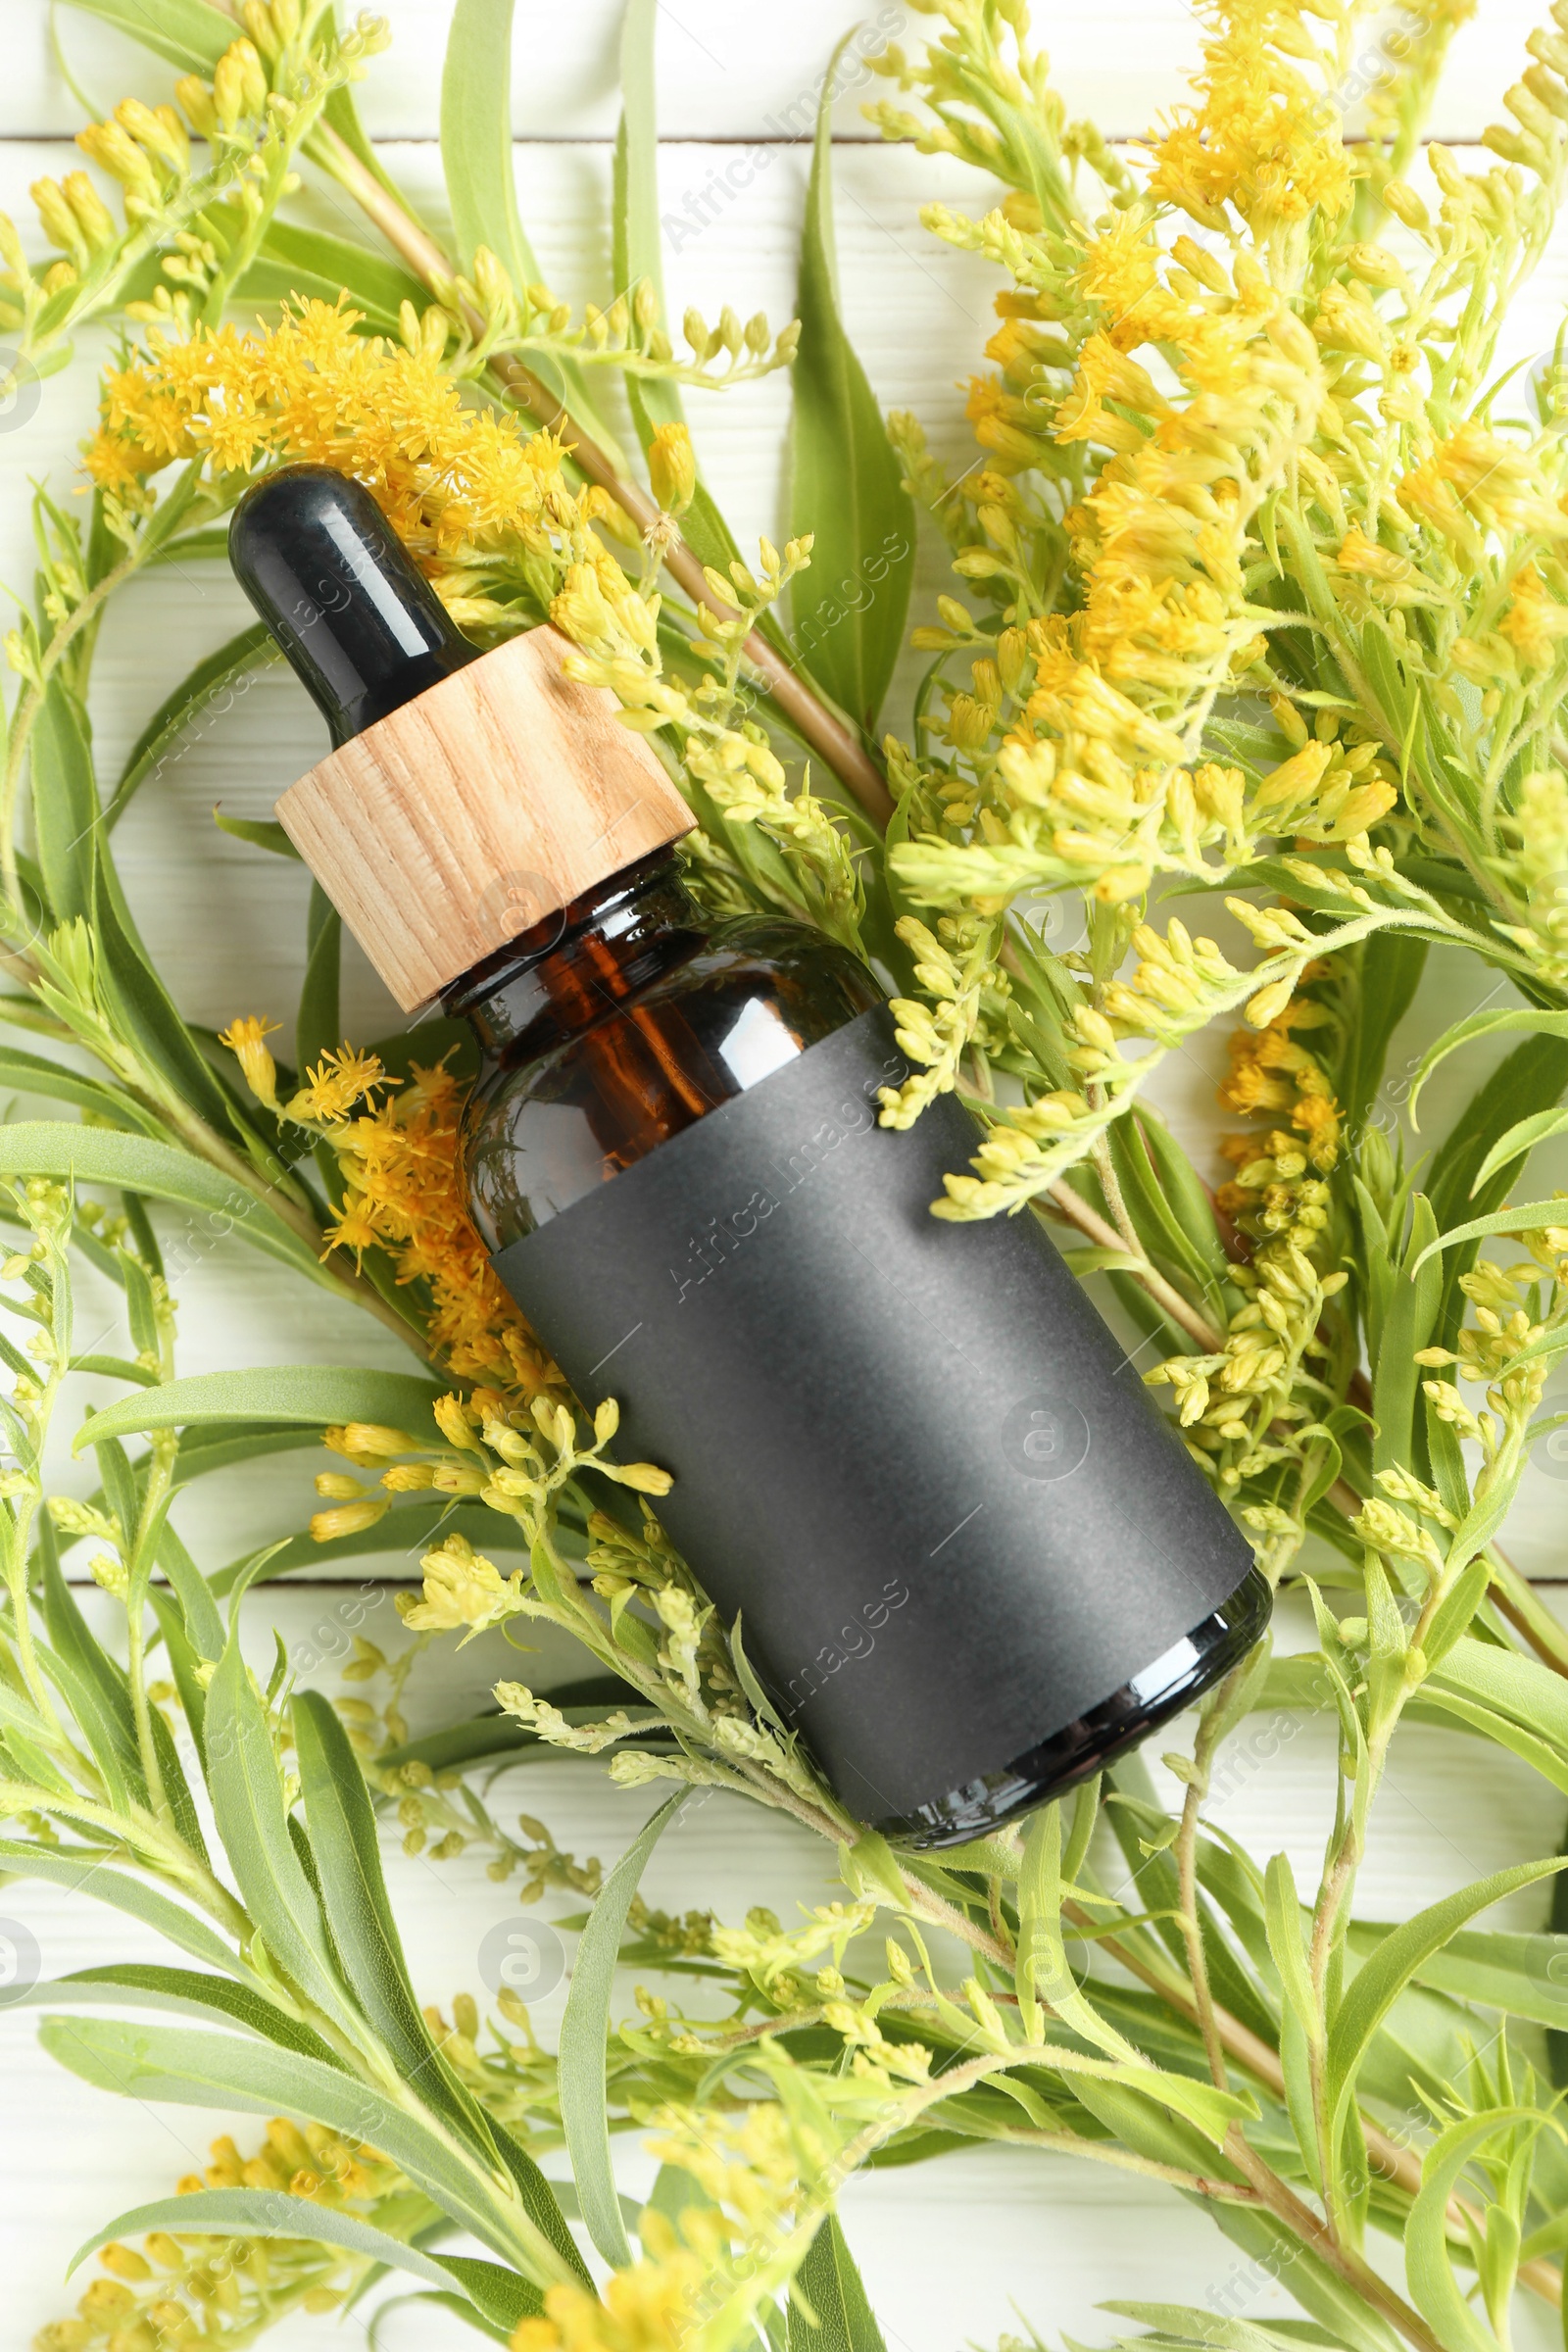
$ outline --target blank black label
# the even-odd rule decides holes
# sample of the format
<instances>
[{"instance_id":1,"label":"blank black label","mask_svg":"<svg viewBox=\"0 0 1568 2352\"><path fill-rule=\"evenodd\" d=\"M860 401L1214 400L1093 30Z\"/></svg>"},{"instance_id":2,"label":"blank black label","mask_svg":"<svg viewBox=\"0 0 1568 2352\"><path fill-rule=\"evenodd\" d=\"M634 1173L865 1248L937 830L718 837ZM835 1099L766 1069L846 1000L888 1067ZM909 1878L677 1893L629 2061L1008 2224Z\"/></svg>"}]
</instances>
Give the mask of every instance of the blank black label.
<instances>
[{"instance_id":1,"label":"blank black label","mask_svg":"<svg viewBox=\"0 0 1568 2352\"><path fill-rule=\"evenodd\" d=\"M976 1146L974 1121L947 1096L903 1134L876 1126L876 1092L905 1068L885 1007L860 1017L495 1257L496 1269L588 1406L612 1394L621 1403L620 1459L651 1459L675 1475L659 1515L726 1620L741 1616L747 1654L852 1811L866 1821L906 1816L1055 1735L1150 1666L1234 1592L1251 1553L1149 1396L1139 1374L1031 1213L967 1225L933 1218L944 1172L963 1170Z\"/></svg>"}]
</instances>

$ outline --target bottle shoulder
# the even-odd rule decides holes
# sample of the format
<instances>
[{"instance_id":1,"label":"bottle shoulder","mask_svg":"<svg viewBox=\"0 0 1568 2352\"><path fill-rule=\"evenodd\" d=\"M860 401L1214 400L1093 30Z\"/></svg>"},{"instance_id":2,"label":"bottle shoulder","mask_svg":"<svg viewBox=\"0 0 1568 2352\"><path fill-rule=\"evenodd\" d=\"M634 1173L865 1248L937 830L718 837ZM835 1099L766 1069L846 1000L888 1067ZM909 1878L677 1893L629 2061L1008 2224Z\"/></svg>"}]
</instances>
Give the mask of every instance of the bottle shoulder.
<instances>
[{"instance_id":1,"label":"bottle shoulder","mask_svg":"<svg viewBox=\"0 0 1568 2352\"><path fill-rule=\"evenodd\" d=\"M471 1210L490 1250L502 1250L884 1000L881 988L858 958L802 923L770 918L742 918L705 936L689 934L629 994L604 997L602 1009L529 1057L512 1055L482 1068L466 1123L466 1156Z\"/></svg>"}]
</instances>

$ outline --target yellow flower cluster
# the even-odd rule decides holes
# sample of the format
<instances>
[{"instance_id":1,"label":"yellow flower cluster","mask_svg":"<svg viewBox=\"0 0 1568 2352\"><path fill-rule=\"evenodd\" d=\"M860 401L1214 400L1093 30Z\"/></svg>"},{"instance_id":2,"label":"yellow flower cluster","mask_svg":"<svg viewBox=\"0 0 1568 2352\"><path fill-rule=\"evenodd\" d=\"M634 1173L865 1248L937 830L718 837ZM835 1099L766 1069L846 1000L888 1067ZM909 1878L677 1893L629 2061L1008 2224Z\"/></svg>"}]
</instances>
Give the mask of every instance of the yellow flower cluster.
<instances>
[{"instance_id":1,"label":"yellow flower cluster","mask_svg":"<svg viewBox=\"0 0 1568 2352\"><path fill-rule=\"evenodd\" d=\"M112 2243L98 2257L107 2275L90 2283L72 2318L51 2323L33 2338L33 2352L174 2352L185 2346L243 2345L287 2310L322 2314L340 2308L365 2266L365 2259L304 2237L229 2241L204 2234L159 2230L146 2237L140 2247ZM408 2214L409 2182L397 2167L370 2147L345 2141L324 2127L273 2119L256 2152L247 2158L227 2134L213 2142L210 2166L179 2180L180 2192L241 2188L282 2193L353 2214L373 2216L382 2200L394 2200Z\"/></svg>"},{"instance_id":2,"label":"yellow flower cluster","mask_svg":"<svg viewBox=\"0 0 1568 2352\"><path fill-rule=\"evenodd\" d=\"M1197 84L1200 106L1179 110L1153 148L1152 193L1177 205L1204 226L1226 231L1231 205L1259 236L1305 218L1314 208L1334 217L1347 211L1352 196L1351 176L1337 119L1282 44L1288 41L1298 60L1304 37L1298 9L1279 0L1207 0L1199 12L1210 28ZM1348 19L1350 10L1324 11Z\"/></svg>"},{"instance_id":3,"label":"yellow flower cluster","mask_svg":"<svg viewBox=\"0 0 1568 2352\"><path fill-rule=\"evenodd\" d=\"M461 1159L461 1125L465 1089L450 1070L416 1068L412 1081L327 1135L348 1187L338 1217L328 1236L329 1244L357 1251L379 1246L392 1257L400 1284L422 1282L429 1295L428 1336L432 1348L454 1375L515 1393L526 1400L560 1386L560 1376L492 1269L487 1252L467 1214Z\"/></svg>"},{"instance_id":4,"label":"yellow flower cluster","mask_svg":"<svg viewBox=\"0 0 1568 2352\"><path fill-rule=\"evenodd\" d=\"M1233 1033L1228 1042L1230 1069L1218 1092L1222 1106L1246 1116L1283 1114L1304 1140L1299 1146L1291 1137L1271 1136L1283 1156L1305 1157L1318 1172L1326 1175L1338 1159L1341 1119L1327 1073L1295 1033L1323 1027L1333 1018L1327 1006L1301 991L1328 976L1328 966L1318 961L1304 967L1295 995L1261 1030L1244 1028ZM1227 1137L1221 1148L1225 1156L1246 1171L1262 1156L1255 1136ZM1243 1182L1222 1187L1218 1204L1232 1216L1256 1205L1257 1187ZM1270 1200L1271 1210L1284 1204Z\"/></svg>"},{"instance_id":5,"label":"yellow flower cluster","mask_svg":"<svg viewBox=\"0 0 1568 2352\"><path fill-rule=\"evenodd\" d=\"M277 1102L275 1062L265 1042L273 1025L246 1015L220 1033L220 1041L235 1054L252 1093L276 1114L319 1130L336 1156L347 1189L327 1236L327 1249L385 1250L401 1284L422 1283L430 1302L425 1327L432 1351L458 1379L483 1381L526 1399L560 1389L560 1376L493 1271L483 1244L468 1217L461 1163L461 1124L465 1091L450 1069L416 1067L407 1086L387 1077L378 1058L346 1046L323 1055L285 1107ZM348 1523L329 1532L350 1533Z\"/></svg>"},{"instance_id":6,"label":"yellow flower cluster","mask_svg":"<svg viewBox=\"0 0 1568 2352\"><path fill-rule=\"evenodd\" d=\"M152 327L145 350L105 374L101 427L85 450L86 470L99 485L124 495L175 461L203 460L215 476L246 473L276 462L316 461L351 474L370 488L405 543L436 573L516 542L548 558L554 529L619 515L606 494L589 489L575 501L560 482L561 447L549 434L525 434L502 414L464 404L459 384L443 364L448 331L442 312L405 310L403 346L357 332L361 317L343 302L332 307L315 300L299 303L272 328L246 333L231 325L181 339Z\"/></svg>"}]
</instances>

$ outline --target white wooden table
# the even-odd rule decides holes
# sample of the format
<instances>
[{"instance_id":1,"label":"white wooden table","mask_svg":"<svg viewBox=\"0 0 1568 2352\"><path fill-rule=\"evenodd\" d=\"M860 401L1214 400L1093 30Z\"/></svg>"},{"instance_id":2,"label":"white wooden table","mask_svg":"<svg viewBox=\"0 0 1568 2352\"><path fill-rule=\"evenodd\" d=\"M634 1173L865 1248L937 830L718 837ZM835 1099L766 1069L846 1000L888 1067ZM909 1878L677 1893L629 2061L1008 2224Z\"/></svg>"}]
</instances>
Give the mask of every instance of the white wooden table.
<instances>
[{"instance_id":1,"label":"white wooden table","mask_svg":"<svg viewBox=\"0 0 1568 2352\"><path fill-rule=\"evenodd\" d=\"M1020 2325L1104 2341L1095 2303L1107 2294L1203 2302L1258 2319L1292 2308L1277 2286L1238 2284L1239 2257L1186 2205L1097 2168L985 2150L851 2183L845 2222L890 2342L900 2352L948 2352ZM303 875L218 833L211 807L256 817L323 749L318 722L294 683L270 673L142 795L116 840L138 921L187 1015L216 1025L244 1010L289 1019L302 967ZM676 239L665 260L670 306L790 316L807 154L789 134L853 16L842 0L793 0L789 7L679 0L661 8L662 203L673 218L745 142L761 142L768 161L702 231ZM73 2307L61 2278L71 2250L99 2220L166 2189L197 2164L223 2118L107 2099L61 2073L35 2049L33 2013L0 2008L0 2352L23 2352L36 2327ZM852 96L837 111L838 239L848 323L884 406L915 408L941 451L965 449L961 388L991 328L989 271L925 236L916 212L932 196L984 209L974 174L871 139ZM514 89L519 203L547 276L575 302L610 291L608 190L615 117L616 0L518 1ZM1377 1812L1362 1907L1396 1918L1459 1883L1555 1844L1562 1806L1541 1782L1490 1749L1419 1728L1406 1733ZM182 1282L182 1370L299 1360L398 1363L397 1342L351 1311L230 1248ZM112 773L145 717L187 667L251 616L220 567L161 571L112 611L98 658L94 716L102 767ZM1183 0L1101 0L1094 8L1041 11L1071 113L1093 113L1111 136L1134 137L1174 101L1199 29ZM709 1905L730 1920L761 1901L785 1915L825 1893L824 1857L785 1824L719 1797L657 1851L645 1887L656 1902ZM49 55L45 0L2 0L0 201L33 236L27 181L77 167L77 108ZM391 1838L387 1862L420 1997L443 2002L476 1984L475 1946L517 1898L485 1879L482 1858L408 1860ZM446 0L384 0L396 40L360 91L365 118L404 186L439 220L438 93ZM741 538L779 529L787 390L779 380L690 404L707 473ZM1304 1723L1240 1775L1222 1819L1259 1852L1289 1847L1298 1874L1315 1879L1327 1827L1326 1730ZM28 476L68 489L76 442L92 423L98 338L0 446L0 582L26 591ZM185 1540L210 1564L299 1526L312 1505L310 1454L213 1481L181 1505ZM562 1846L612 1859L650 1809L649 1798L614 1792L596 1764L562 1758L514 1776L505 1796L548 1819ZM1531 0L1488 0L1459 39L1436 128L1455 144L1475 140L1522 63ZM112 1957L154 1957L128 1924L87 1902L19 1885L0 1898L39 1938L47 1975ZM104 111L127 92L163 99L171 73L67 8L60 29L75 76ZM1564 1485L1533 1473L1509 1542L1522 1566L1547 1582L1565 1575ZM1211 1137L1224 1040L1200 1039L1164 1076L1157 1099L1187 1140ZM253 1595L251 1633L269 1652L272 1628L330 1652L333 1592L295 1585ZM476 1642L416 1688L423 1725L479 1699L504 1663L497 1643ZM1394 1067L1483 991L1464 967L1436 956L1422 999L1394 1047ZM1568 275L1568 241L1560 241L1512 325L1510 357L1550 347ZM351 950L344 1009L351 1037L393 1027L392 1006ZM1429 1141L1488 1066L1474 1049L1439 1073L1424 1114ZM359 2341L359 2321L297 2320L277 2331L278 2352ZM391 2322L391 2352L473 2342L458 2325ZM876 22L909 47L930 24L895 0ZM388 1597L371 1608L367 1630L395 1646L398 1625ZM915 598L928 604L942 583L939 556L925 548ZM538 2009L549 2033L564 1996L557 1989ZM1539 1899L1498 1922L1535 1924Z\"/></svg>"}]
</instances>

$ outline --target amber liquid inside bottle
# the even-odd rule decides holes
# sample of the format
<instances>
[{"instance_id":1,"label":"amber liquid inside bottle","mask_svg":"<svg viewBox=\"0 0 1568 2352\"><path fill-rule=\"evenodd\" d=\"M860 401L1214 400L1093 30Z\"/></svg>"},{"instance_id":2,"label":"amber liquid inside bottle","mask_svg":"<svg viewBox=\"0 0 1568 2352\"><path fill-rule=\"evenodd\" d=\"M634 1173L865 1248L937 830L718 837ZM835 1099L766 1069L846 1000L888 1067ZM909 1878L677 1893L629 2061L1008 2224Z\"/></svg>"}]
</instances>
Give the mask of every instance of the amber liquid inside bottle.
<instances>
[{"instance_id":1,"label":"amber liquid inside bottle","mask_svg":"<svg viewBox=\"0 0 1568 2352\"><path fill-rule=\"evenodd\" d=\"M650 858L526 932L444 992L444 1009L470 1022L483 1054L465 1132L466 1168L474 1222L492 1252L504 1250L882 1001L882 992L859 960L799 922L753 918L710 927L681 882L678 860L668 851ZM1224 1603L1150 1668L1081 1719L1064 1726L1041 1725L1042 1740L1006 1766L879 1827L909 1841L937 1846L974 1838L1088 1775L1141 1740L1248 1652L1268 1618L1268 1592L1254 1571Z\"/></svg>"}]
</instances>

